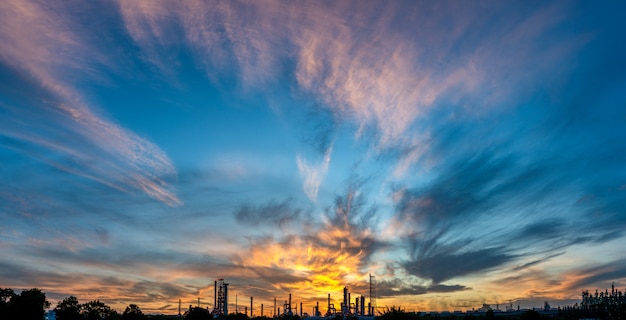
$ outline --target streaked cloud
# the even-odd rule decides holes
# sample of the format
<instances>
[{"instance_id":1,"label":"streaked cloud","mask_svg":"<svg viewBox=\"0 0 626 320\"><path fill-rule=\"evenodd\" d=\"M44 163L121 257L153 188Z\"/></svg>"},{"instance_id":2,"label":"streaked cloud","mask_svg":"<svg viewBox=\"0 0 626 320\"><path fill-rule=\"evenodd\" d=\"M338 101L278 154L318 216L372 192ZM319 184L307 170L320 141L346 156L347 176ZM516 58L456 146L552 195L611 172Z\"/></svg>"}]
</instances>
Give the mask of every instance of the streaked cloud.
<instances>
[{"instance_id":1,"label":"streaked cloud","mask_svg":"<svg viewBox=\"0 0 626 320\"><path fill-rule=\"evenodd\" d=\"M622 279L626 277L626 271L623 258L611 261L607 261L601 264L588 268L579 270L576 274L572 274L570 278L572 280L568 284L568 289L573 290L575 289L582 290L594 284L603 283L608 287L609 283L613 282L617 279Z\"/></svg>"},{"instance_id":2,"label":"streaked cloud","mask_svg":"<svg viewBox=\"0 0 626 320\"><path fill-rule=\"evenodd\" d=\"M294 223L303 221L310 213L305 212L302 208L294 207L291 199L279 202L273 201L258 207L253 207L249 205L244 205L235 212L235 218L240 223L256 226L264 224L268 224L272 226L277 226L283 228Z\"/></svg>"},{"instance_id":3,"label":"streaked cloud","mask_svg":"<svg viewBox=\"0 0 626 320\"><path fill-rule=\"evenodd\" d=\"M322 183L323 179L327 173L331 159L332 149L331 145L325 152L322 162L316 165L311 165L298 154L297 163L300 174L304 181L303 186L304 191L311 201L316 201L320 184Z\"/></svg>"},{"instance_id":4,"label":"streaked cloud","mask_svg":"<svg viewBox=\"0 0 626 320\"><path fill-rule=\"evenodd\" d=\"M70 12L59 6L49 10L34 2L7 1L2 4L3 27L0 31L0 38L4 44L0 49L0 56L5 63L11 66L17 80L24 89L35 92L35 97L17 93L28 102L17 104L3 103L2 108L8 116L3 117L1 135L10 140L2 144L7 147L35 158L56 168L104 184L122 191L137 190L170 205L179 205L180 201L168 185L168 180L175 179L176 171L167 156L158 146L98 114L77 88L82 80L97 80L92 77L90 70L96 64L106 63L108 59L98 60L104 54L83 35L77 32L81 28L77 21L65 18ZM38 146L31 148L23 144ZM89 56L92 60L82 58Z\"/></svg>"},{"instance_id":5,"label":"streaked cloud","mask_svg":"<svg viewBox=\"0 0 626 320\"><path fill-rule=\"evenodd\" d=\"M564 18L563 5L555 4L544 10L526 9L524 18L501 21L498 29L487 28L491 21L479 13L491 5L475 5L444 3L415 5L412 10L399 10L401 3L375 4L358 3L359 11L348 10L353 4L271 2L262 4L190 1L179 7L158 1L150 2L119 1L120 9L129 33L145 52L146 58L176 81L176 57L171 51L174 47L185 46L194 54L195 64L207 71L207 77L219 86L222 78L232 79L232 69L236 72L235 81L250 92L271 85L290 74L297 79L293 91L312 97L332 112L337 122L356 126L355 136L372 144L378 152L396 148L407 151L398 160L396 175L401 175L423 158L429 147L427 139L432 133L427 120L430 115L449 112L443 106L458 105L460 109L451 113L452 118L467 115L480 117L494 109L501 110L513 98L513 92L542 76L544 68L572 54L590 38L585 35L567 41L557 37L545 39L545 34L553 31ZM495 5L492 9L505 16L518 9ZM313 196L315 188L307 187L309 196ZM485 30L479 38L476 30ZM438 12L447 12L447 16L439 16Z\"/></svg>"}]
</instances>

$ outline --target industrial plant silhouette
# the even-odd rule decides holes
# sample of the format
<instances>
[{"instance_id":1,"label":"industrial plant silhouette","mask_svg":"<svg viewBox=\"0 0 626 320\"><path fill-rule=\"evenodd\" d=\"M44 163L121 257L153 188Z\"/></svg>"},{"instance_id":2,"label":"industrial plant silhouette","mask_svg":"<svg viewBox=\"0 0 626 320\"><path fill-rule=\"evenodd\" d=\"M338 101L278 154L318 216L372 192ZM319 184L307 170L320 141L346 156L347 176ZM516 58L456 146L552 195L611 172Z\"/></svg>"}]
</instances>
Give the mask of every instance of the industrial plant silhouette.
<instances>
[{"instance_id":1,"label":"industrial plant silhouette","mask_svg":"<svg viewBox=\"0 0 626 320\"><path fill-rule=\"evenodd\" d=\"M348 317L373 318L376 313L376 289L375 276L369 274L369 301L366 308L366 298L364 295L356 296L352 303L351 294L347 286L343 288L343 299L338 310L332 302L330 292L328 295L325 314L320 310L319 300L313 308L311 313L304 312L304 307L302 301L299 306L294 306L292 302L292 296L290 292L287 299L280 307L275 296L272 312L268 313L273 317L289 317L296 316L300 318L308 318L335 317L339 316ZM215 318L229 314L228 284L223 279L219 279L214 282L214 298L213 307L209 313ZM250 302L249 317L254 317L254 297L250 297ZM264 304L260 304L260 317L266 317ZM178 316L182 317L182 303L179 299L179 309ZM248 308L244 305L244 315L248 316ZM190 313L194 308L190 305L186 313ZM200 308L199 302L196 308ZM235 313L239 313L236 307Z\"/></svg>"},{"instance_id":2,"label":"industrial plant silhouette","mask_svg":"<svg viewBox=\"0 0 626 320\"><path fill-rule=\"evenodd\" d=\"M255 309L254 297L250 297L250 306L243 306L243 314L236 302L234 313L229 307L229 284L223 279L216 279L214 285L213 308L200 306L200 298L196 306L191 305L183 310L182 300L178 300L178 315L145 315L137 304L130 304L121 314L97 299L80 305L76 297L71 296L61 301L53 309L40 289L23 290L18 296L12 289L0 289L0 319L49 320L129 320L152 319L184 319L189 320L210 319L241 320L254 318L259 320L272 319L288 320L293 319L340 319L363 320L414 319L491 319L499 318L527 320L536 319L598 319L619 320L626 319L626 295L612 285L611 290L597 291L593 294L586 290L582 292L580 303L552 308L546 301L543 308L523 309L515 308L511 305L504 310L500 310L498 305L495 309L486 304L479 308L464 312L408 312L400 307L392 306L376 307L375 277L370 274L369 300L363 295L358 295L352 300L349 288L343 287L343 295L340 305L336 307L329 293L325 307L320 307L319 301L311 308L311 313L305 312L303 303L293 305L291 293L282 305L278 305L276 296L271 310L266 310L264 304L260 304L260 309Z\"/></svg>"}]
</instances>

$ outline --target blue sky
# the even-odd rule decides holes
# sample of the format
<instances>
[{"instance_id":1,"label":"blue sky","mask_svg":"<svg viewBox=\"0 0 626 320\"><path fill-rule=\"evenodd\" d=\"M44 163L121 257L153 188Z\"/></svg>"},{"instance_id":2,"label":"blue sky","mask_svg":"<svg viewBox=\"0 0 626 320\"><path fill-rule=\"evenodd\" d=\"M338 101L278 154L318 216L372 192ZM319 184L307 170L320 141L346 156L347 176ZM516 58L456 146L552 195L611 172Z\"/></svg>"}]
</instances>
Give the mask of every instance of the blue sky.
<instances>
[{"instance_id":1,"label":"blue sky","mask_svg":"<svg viewBox=\"0 0 626 320\"><path fill-rule=\"evenodd\" d=\"M536 2L386 1L328 2L106 1L52 3L8 0L0 3L0 287L44 289L52 303L73 294L82 302L98 298L121 310L133 302L149 312L177 313L177 300L211 302L215 278L227 278L234 293L268 305L290 294L310 307L330 293L338 299L344 285L356 294L365 294L369 272L378 278L378 305L401 305L410 310L467 310L489 303L541 306L546 299L554 305L576 302L582 289L626 287L626 267L622 244L626 222L626 71L623 15L625 3L572 1Z\"/></svg>"}]
</instances>

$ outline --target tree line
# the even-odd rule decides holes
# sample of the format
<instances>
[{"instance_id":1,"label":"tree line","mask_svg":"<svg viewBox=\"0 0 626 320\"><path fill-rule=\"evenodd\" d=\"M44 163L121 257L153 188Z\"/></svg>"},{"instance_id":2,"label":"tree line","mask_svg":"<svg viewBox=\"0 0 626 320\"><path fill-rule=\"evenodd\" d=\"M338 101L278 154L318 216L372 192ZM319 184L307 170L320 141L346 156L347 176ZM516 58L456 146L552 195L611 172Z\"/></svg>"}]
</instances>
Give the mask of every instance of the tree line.
<instances>
[{"instance_id":1,"label":"tree line","mask_svg":"<svg viewBox=\"0 0 626 320\"><path fill-rule=\"evenodd\" d=\"M607 288L604 292L599 292L596 290L595 295L586 290L582 292L582 300L580 304L577 303L573 306L566 307L559 313L566 319L579 319L583 318L604 319L613 319L622 320L626 319L626 295L621 291L615 289L614 285L612 285L612 289L610 293Z\"/></svg>"},{"instance_id":2,"label":"tree line","mask_svg":"<svg viewBox=\"0 0 626 320\"><path fill-rule=\"evenodd\" d=\"M135 320L144 319L143 313L137 305L133 304L129 305L122 314L118 314L118 312L99 300L95 300L82 304L79 303L77 297L71 296L59 302L54 309L57 320ZM40 320L44 319L46 310L51 306L47 300L44 292L35 288L22 291L19 295L15 293L13 289L6 289L0 288L0 320L10 320L14 319L27 320Z\"/></svg>"},{"instance_id":3,"label":"tree line","mask_svg":"<svg viewBox=\"0 0 626 320\"><path fill-rule=\"evenodd\" d=\"M54 309L57 320L137 320L144 319L144 315L140 307L135 304L129 304L121 315L116 311L103 302L95 300L82 304L79 303L77 298L73 296L70 296L59 302Z\"/></svg>"},{"instance_id":4,"label":"tree line","mask_svg":"<svg viewBox=\"0 0 626 320\"><path fill-rule=\"evenodd\" d=\"M0 319L13 319L36 320L40 320L44 317L45 308L48 308L50 305L42 291L38 289L23 290L18 296L12 289L6 289L0 288Z\"/></svg>"},{"instance_id":5,"label":"tree line","mask_svg":"<svg viewBox=\"0 0 626 320\"><path fill-rule=\"evenodd\" d=\"M126 307L123 313L119 314L116 310L112 308L102 301L94 300L81 304L75 296L70 296L58 302L54 309L56 320L136 320L151 319L155 320L173 318L169 316L156 316L144 315L140 307L135 304L131 304ZM27 290L23 290L19 295L15 293L13 289L6 289L0 288L0 320L40 320L45 319L46 309L50 309L51 305L47 300L44 292L35 288ZM213 319L213 315L206 309L195 307L188 310L182 315L185 320L204 320ZM241 320L250 319L244 314L239 313L226 315L222 318L225 320ZM283 320L297 319L294 317L279 317ZM266 317L256 317L260 320L270 319Z\"/></svg>"}]
</instances>

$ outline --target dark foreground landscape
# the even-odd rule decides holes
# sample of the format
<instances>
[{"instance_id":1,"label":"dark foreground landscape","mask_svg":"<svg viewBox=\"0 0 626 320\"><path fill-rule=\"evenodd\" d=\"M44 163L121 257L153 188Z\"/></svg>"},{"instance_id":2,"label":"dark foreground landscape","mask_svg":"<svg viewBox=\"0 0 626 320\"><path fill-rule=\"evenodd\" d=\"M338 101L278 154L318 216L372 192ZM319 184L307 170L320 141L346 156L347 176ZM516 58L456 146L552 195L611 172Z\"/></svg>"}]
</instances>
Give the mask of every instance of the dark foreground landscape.
<instances>
[{"instance_id":1,"label":"dark foreground landscape","mask_svg":"<svg viewBox=\"0 0 626 320\"><path fill-rule=\"evenodd\" d=\"M486 305L476 311L460 312L407 312L401 307L385 307L378 311L376 316L358 316L348 313L344 314L340 313L328 314L324 317L318 317L283 312L276 317L260 316L253 316L256 320L273 319L345 319L379 320L396 319L491 319L499 318L527 320L540 319L610 319L621 320L626 319L626 294L613 288L609 291L591 293L587 291L582 292L581 301L571 306L552 308L546 303L542 309L493 310L490 306ZM47 300L44 292L38 289L23 290L19 295L12 289L0 289L0 320L9 319L39 320L123 320L158 319L177 319L196 320L213 319L242 320L251 318L245 313L231 313L227 315L213 315L208 309L190 306L185 312L177 315L145 315L137 304L129 304L121 314L100 300L95 300L80 304L76 297L71 296L57 303L53 309L51 303Z\"/></svg>"}]
</instances>

